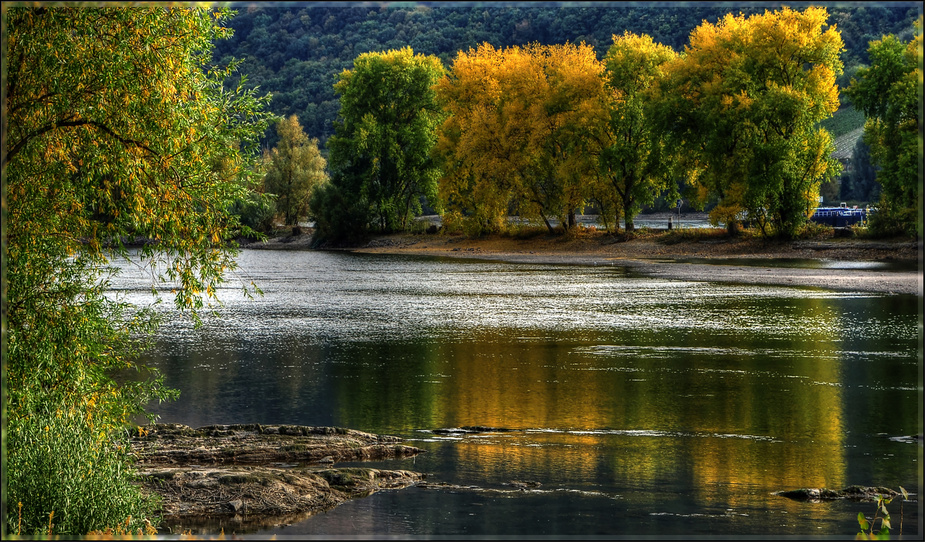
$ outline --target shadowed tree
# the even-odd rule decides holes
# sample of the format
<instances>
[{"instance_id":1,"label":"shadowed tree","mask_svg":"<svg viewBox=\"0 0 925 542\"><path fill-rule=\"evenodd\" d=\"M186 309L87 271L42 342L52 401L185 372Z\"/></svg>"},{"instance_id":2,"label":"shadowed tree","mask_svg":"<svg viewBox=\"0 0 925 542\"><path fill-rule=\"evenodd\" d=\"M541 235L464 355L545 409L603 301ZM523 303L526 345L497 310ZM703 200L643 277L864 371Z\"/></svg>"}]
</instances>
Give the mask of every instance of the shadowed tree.
<instances>
[{"instance_id":1,"label":"shadowed tree","mask_svg":"<svg viewBox=\"0 0 925 542\"><path fill-rule=\"evenodd\" d=\"M872 221L872 227L885 231L902 230L911 234L917 229L921 236L921 223L920 219L922 183L921 171L922 125L921 113L922 81L922 16L915 22L916 36L905 44L892 35L885 36L880 40L872 41L868 50L872 66L859 69L846 92L856 108L864 112L866 118L864 140L869 146L873 162L880 167L876 177L882 187L879 217Z\"/></svg>"}]
</instances>

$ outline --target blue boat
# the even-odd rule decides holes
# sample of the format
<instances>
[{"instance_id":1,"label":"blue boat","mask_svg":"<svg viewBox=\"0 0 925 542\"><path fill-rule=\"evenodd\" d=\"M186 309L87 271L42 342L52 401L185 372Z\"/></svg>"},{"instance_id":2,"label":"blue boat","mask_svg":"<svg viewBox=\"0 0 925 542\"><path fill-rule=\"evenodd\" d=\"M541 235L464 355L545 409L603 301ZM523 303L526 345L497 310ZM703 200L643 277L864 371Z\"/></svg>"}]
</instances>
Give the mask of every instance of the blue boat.
<instances>
[{"instance_id":1,"label":"blue boat","mask_svg":"<svg viewBox=\"0 0 925 542\"><path fill-rule=\"evenodd\" d=\"M848 227L866 221L869 210L866 208L860 209L856 206L849 208L844 202L838 207L817 207L810 219L810 220L817 223L824 224L834 227Z\"/></svg>"}]
</instances>

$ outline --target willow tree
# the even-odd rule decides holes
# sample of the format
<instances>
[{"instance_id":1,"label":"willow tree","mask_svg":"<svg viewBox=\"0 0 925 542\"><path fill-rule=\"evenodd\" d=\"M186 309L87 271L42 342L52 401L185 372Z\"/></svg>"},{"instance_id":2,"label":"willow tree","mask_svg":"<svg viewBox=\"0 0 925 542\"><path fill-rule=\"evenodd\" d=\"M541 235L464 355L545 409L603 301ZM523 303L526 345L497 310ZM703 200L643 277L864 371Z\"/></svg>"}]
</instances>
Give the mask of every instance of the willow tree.
<instances>
[{"instance_id":1,"label":"willow tree","mask_svg":"<svg viewBox=\"0 0 925 542\"><path fill-rule=\"evenodd\" d=\"M311 202L320 236L333 239L360 236L369 231L392 232L407 229L413 216L422 210L421 200L425 199L433 206L438 205L436 186L440 171L429 154L436 140L435 131L444 114L435 103L433 87L445 71L438 57L416 54L409 47L398 50L364 53L354 60L353 69L340 73L335 89L340 96L341 108L334 135L329 140L331 181Z\"/></svg>"},{"instance_id":2,"label":"willow tree","mask_svg":"<svg viewBox=\"0 0 925 542\"><path fill-rule=\"evenodd\" d=\"M107 262L115 255L160 263L155 271L173 292L176 306L196 310L208 305L234 262L227 240L238 227L228 207L248 189L245 180L257 157L257 139L267 126L262 102L252 92L222 88L229 71L209 67L213 41L231 34L219 25L230 13L196 8L144 8L4 7L6 28L5 135L2 164L7 189L3 257L6 280L6 449L7 503L22 503L21 516L6 509L3 527L6 533L47 531L52 522L54 534L79 534L120 524L131 516L137 529L151 510L133 483L125 448L115 446L131 420L150 400L170 397L159 378L120 385L112 372L134 368L145 371L136 357L144 343L137 338L153 330L157 320L153 312L133 307L107 293ZM124 248L125 239L149 240L137 253Z\"/></svg>"},{"instance_id":3,"label":"willow tree","mask_svg":"<svg viewBox=\"0 0 925 542\"><path fill-rule=\"evenodd\" d=\"M785 8L750 17L727 15L714 24L705 22L694 30L684 54L666 65L666 76L661 86L665 107L659 117L675 138L674 144L694 166L692 184L699 187L701 199L717 198L719 203L711 212L711 219L734 228L742 212L768 232L771 226L780 236L795 236L817 203L820 184L838 173L838 162L830 156L834 148L830 134L818 125L837 110L839 103L835 78L843 71L840 55L844 47L838 30L827 25L827 10L812 6L800 12Z\"/></svg>"},{"instance_id":4,"label":"willow tree","mask_svg":"<svg viewBox=\"0 0 925 542\"><path fill-rule=\"evenodd\" d=\"M600 171L613 191L614 205L621 207L627 231L634 231L633 219L641 210L643 204L650 204L664 191L674 187L670 177L670 159L662 132L651 118L655 99L651 91L656 88L663 76L663 66L677 56L670 47L655 43L650 37L627 32L620 36L613 36L613 43L605 58L607 89L610 93L611 102L609 120L605 130L600 133Z\"/></svg>"},{"instance_id":5,"label":"willow tree","mask_svg":"<svg viewBox=\"0 0 925 542\"><path fill-rule=\"evenodd\" d=\"M498 229L503 223L503 217L511 209L526 218L542 220L551 232L554 228L552 220L557 218L565 230L575 224L575 215L588 198L584 181L592 166L583 145L593 126L601 122L605 114L602 67L590 46L569 44L544 46L537 44L500 50L484 43L480 48L457 54L449 75L437 87L439 99L450 115L441 128L436 152L444 164L445 176L441 184L441 194L452 213L467 214L482 222L473 229Z\"/></svg>"}]
</instances>

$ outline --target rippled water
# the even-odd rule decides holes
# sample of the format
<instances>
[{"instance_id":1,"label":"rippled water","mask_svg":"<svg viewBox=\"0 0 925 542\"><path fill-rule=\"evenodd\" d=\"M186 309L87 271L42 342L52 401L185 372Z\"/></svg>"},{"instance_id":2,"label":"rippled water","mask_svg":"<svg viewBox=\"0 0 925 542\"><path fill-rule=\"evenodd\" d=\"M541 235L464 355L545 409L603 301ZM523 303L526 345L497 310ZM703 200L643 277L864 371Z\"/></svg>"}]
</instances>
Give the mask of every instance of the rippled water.
<instances>
[{"instance_id":1,"label":"rippled water","mask_svg":"<svg viewBox=\"0 0 925 542\"><path fill-rule=\"evenodd\" d=\"M197 426L220 423L333 425L401 436L428 452L413 459L376 464L428 473L428 486L381 492L291 525L259 532L270 535L584 536L593 535L855 535L857 511L873 514L870 503L799 503L771 494L786 489L864 485L902 486L918 494L921 477L922 441L905 437L922 434L918 298L800 288L722 285L638 277L619 267L522 264L359 254L246 250L240 256L238 274L221 294L226 306L198 330L182 317L169 317L148 360L167 374L168 384L181 390L179 402L151 406L166 421ZM147 304L151 282L143 270L123 263L124 273L114 281L114 293ZM918 503L907 503L903 533L920 533ZM237 287L254 280L265 296L246 300ZM506 430L456 431L468 425Z\"/></svg>"}]
</instances>

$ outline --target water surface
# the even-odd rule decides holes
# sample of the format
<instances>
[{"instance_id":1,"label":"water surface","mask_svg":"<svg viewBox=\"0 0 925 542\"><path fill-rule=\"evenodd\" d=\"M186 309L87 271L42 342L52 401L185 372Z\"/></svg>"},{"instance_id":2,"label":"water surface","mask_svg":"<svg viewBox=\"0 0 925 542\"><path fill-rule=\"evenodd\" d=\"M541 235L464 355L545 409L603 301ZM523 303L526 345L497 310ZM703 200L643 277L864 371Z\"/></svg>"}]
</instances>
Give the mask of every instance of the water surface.
<instances>
[{"instance_id":1,"label":"water surface","mask_svg":"<svg viewBox=\"0 0 925 542\"><path fill-rule=\"evenodd\" d=\"M241 269L221 294L226 306L197 330L186 318L169 318L147 360L166 374L168 384L181 390L179 402L151 406L163 421L198 425L231 423L332 425L400 436L428 452L412 459L374 465L425 472L431 484L446 483L453 487L380 492L295 524L259 532L266 535L631 536L802 535L855 536L857 512L874 513L870 503L799 503L771 494L788 488L878 485L920 491L922 442L901 437L921 434L921 363L917 297L801 288L688 282L637 277L619 267L528 264L362 254L244 250L239 259ZM151 283L144 271L127 265L113 289L133 302L147 303ZM920 533L918 502L905 504L903 533ZM265 291L265 296L247 300L237 288L253 280ZM446 432L466 426L500 427L507 431Z\"/></svg>"}]
</instances>

